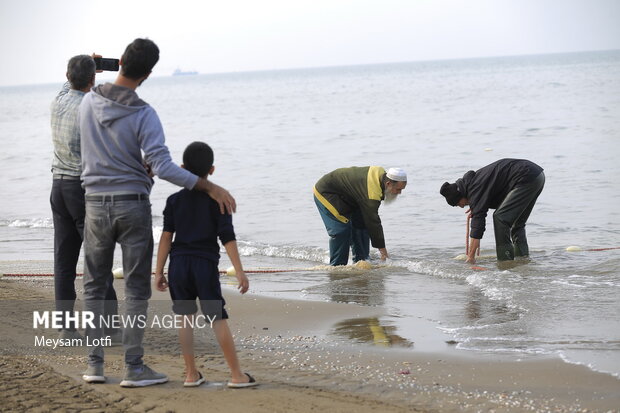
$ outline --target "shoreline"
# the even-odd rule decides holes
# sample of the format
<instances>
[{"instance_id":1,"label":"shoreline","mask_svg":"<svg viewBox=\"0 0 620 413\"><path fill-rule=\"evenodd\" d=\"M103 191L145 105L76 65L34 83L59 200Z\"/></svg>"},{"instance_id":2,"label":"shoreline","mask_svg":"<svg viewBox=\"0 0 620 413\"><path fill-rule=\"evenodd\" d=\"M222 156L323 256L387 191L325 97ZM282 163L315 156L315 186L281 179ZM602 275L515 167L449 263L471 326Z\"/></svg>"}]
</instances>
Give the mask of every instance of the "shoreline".
<instances>
[{"instance_id":1,"label":"shoreline","mask_svg":"<svg viewBox=\"0 0 620 413\"><path fill-rule=\"evenodd\" d=\"M103 400L118 400L106 406L123 410L140 410L150 406L165 411L198 409L201 404L215 399L223 411L242 412L252 405L252 411L272 411L294 405L301 412L323 409L330 411L371 411L379 408L383 411L464 411L494 410L501 411L616 411L620 403L620 380L607 374L594 372L586 367L569 364L558 358L532 356L520 361L510 357L482 354L466 354L443 345L446 351L422 352L410 348L382 347L360 344L347 344L329 337L329 333L335 324L347 319L372 318L383 314L382 307L365 307L360 305L283 299L252 295L241 296L235 291L223 289L242 367L262 383L257 389L238 391L226 389L223 384L227 379L227 368L211 334L196 339L197 362L203 373L212 383L197 389L182 389L183 365L179 353L176 333L165 331L147 331L145 338L145 362L170 376L167 384L141 389L123 389L118 386L123 373L122 358L118 346L106 353L106 374L108 382L102 385L85 385L80 377L85 365L85 352L67 355L33 355L22 358L7 355L9 349L23 342L32 331L15 331L20 322L6 323L3 327L2 366L16 364L36 377L42 371L60 381L68 379L85 394L103 393ZM3 300L30 298L49 301L52 291L39 285L4 278L0 282ZM15 390L25 397L13 407L24 406L32 389L26 380ZM8 320L27 320L32 315L13 311ZM167 294L154 291L152 301L169 300ZM4 367L1 380L10 382ZM55 392L49 390L43 398L53 398ZM50 411L57 402L49 401Z\"/></svg>"},{"instance_id":2,"label":"shoreline","mask_svg":"<svg viewBox=\"0 0 620 413\"><path fill-rule=\"evenodd\" d=\"M504 359L557 358L567 364L586 368L595 373L605 374L620 380L620 373L599 368L595 365L574 360L561 354L500 351L495 352L491 350L460 348L459 342L453 340L452 336L438 328L441 324L422 317L416 317L416 341L409 346L426 353L453 353L464 358L498 357ZM388 330L395 330L393 334L389 334L389 346L395 351L407 346L407 339L397 336L403 325L393 327L393 323L385 319L394 317L388 310L374 305L357 304L355 300L343 305L358 305L364 308L374 308L376 311L364 312L368 317L349 317L344 315L334 322L329 337L342 343L345 333L359 333L360 327L359 323L368 323L372 320ZM3 272L8 274L25 273L37 274L46 273L45 277L20 277L10 276L3 279L11 280L37 288L53 289L53 278L49 274L52 261L42 259L40 260L8 260L0 261L0 279ZM255 268L261 271L277 268L299 268L299 260L275 258L268 256L245 258L250 264L249 268ZM289 290L275 290L272 297L264 289L255 293L249 293L245 296L254 296L272 299L307 302L316 302L329 305L334 304L341 305L340 302L318 300L302 295L290 294ZM236 295L235 278L223 274L221 280L223 290ZM301 272L305 270L316 271L327 271L328 265L313 263L305 267L297 269ZM375 342L375 337L352 337L352 340L362 345L367 344L382 345ZM338 275L354 275L358 272L365 273L351 265L334 273ZM169 302L168 293L158 296L158 292L153 289L153 300ZM223 254L219 269L225 269L231 265L227 256ZM79 296L81 288L81 275L76 281L76 289ZM116 257L114 268L121 268L122 264ZM81 259L77 268L84 267ZM123 280L117 280L117 285L123 284ZM252 278L261 274L250 274ZM437 343L442 348L436 349ZM336 326L338 322L338 333Z\"/></svg>"}]
</instances>

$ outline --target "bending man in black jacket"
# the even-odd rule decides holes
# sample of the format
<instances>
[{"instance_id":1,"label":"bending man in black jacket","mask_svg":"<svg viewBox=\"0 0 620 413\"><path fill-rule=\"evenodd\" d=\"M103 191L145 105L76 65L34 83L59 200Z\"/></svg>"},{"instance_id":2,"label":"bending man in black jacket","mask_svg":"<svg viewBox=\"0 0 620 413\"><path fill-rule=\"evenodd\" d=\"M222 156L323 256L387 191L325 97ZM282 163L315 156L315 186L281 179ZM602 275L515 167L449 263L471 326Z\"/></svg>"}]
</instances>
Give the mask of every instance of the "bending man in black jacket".
<instances>
[{"instance_id":1,"label":"bending man in black jacket","mask_svg":"<svg viewBox=\"0 0 620 413\"><path fill-rule=\"evenodd\" d=\"M541 167L530 161L517 159L502 159L475 171L468 171L463 177L452 184L445 182L442 186L440 192L445 198L449 205L463 208L469 204L471 217L470 246L468 252L467 262L475 264L475 253L479 249L480 241L485 230L485 222L488 209L497 209L493 214L497 256L498 260L513 260L515 256L528 256L529 252L525 228L526 222L545 184L545 176Z\"/></svg>"}]
</instances>

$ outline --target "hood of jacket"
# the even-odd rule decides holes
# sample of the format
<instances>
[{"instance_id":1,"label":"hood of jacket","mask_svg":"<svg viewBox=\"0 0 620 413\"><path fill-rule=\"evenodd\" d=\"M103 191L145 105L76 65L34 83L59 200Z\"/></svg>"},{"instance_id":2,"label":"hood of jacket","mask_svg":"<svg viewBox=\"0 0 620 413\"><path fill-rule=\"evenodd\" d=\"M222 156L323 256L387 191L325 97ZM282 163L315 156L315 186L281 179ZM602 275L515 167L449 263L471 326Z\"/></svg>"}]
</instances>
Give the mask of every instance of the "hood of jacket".
<instances>
[{"instance_id":1,"label":"hood of jacket","mask_svg":"<svg viewBox=\"0 0 620 413\"><path fill-rule=\"evenodd\" d=\"M467 172L466 172L463 178L457 179L455 183L457 186L458 190L462 195L465 198L469 199L469 190L470 184L473 180L475 177L475 171L471 170Z\"/></svg>"},{"instance_id":2,"label":"hood of jacket","mask_svg":"<svg viewBox=\"0 0 620 413\"><path fill-rule=\"evenodd\" d=\"M117 120L133 114L149 105L139 98L135 91L131 89L111 83L106 83L102 85L99 85L92 89L93 96L92 103L94 113L96 118L102 125L107 126Z\"/></svg>"}]
</instances>

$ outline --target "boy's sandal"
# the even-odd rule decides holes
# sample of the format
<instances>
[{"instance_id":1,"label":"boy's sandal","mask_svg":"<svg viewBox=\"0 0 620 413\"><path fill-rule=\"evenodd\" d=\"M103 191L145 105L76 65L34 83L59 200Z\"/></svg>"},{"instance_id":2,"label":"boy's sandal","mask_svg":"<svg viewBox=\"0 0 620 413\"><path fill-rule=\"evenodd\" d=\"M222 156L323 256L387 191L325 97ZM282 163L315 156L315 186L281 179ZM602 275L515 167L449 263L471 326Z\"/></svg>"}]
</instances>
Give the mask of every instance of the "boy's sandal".
<instances>
[{"instance_id":1,"label":"boy's sandal","mask_svg":"<svg viewBox=\"0 0 620 413\"><path fill-rule=\"evenodd\" d=\"M199 371L199 379L193 382L191 382L185 381L183 385L185 386L183 387L197 387L206 382L206 380Z\"/></svg>"},{"instance_id":2,"label":"boy's sandal","mask_svg":"<svg viewBox=\"0 0 620 413\"><path fill-rule=\"evenodd\" d=\"M240 383L228 382L227 385L230 388L246 388L251 387L258 386L259 383L249 374L247 373L243 373L248 377L249 381L244 383Z\"/></svg>"}]
</instances>

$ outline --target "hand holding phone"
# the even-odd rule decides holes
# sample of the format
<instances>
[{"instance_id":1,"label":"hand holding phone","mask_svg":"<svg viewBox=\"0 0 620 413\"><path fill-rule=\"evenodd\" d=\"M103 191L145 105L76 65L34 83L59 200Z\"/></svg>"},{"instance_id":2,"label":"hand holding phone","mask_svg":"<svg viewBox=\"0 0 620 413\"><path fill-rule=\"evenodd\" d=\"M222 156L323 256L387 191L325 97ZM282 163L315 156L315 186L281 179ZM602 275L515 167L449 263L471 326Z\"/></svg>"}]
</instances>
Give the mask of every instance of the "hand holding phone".
<instances>
[{"instance_id":1,"label":"hand holding phone","mask_svg":"<svg viewBox=\"0 0 620 413\"><path fill-rule=\"evenodd\" d=\"M119 59L107 58L98 57L94 57L94 59L96 66L96 70L99 71L118 71L119 69Z\"/></svg>"}]
</instances>

